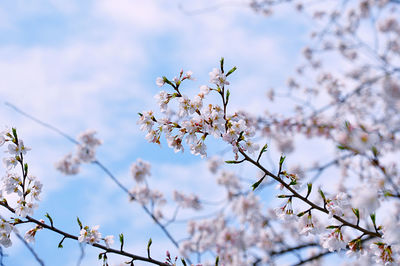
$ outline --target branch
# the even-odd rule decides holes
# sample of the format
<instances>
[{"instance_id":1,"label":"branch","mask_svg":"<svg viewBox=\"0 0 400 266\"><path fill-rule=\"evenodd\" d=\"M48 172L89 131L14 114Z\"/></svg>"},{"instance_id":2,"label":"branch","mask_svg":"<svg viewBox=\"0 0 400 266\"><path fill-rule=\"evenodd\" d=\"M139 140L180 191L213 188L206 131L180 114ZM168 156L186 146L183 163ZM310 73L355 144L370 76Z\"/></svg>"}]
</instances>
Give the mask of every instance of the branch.
<instances>
[{"instance_id":1,"label":"branch","mask_svg":"<svg viewBox=\"0 0 400 266\"><path fill-rule=\"evenodd\" d=\"M295 197L301 200L306 203L314 209L324 213L329 214L329 211L325 208L319 206L309 200L301 195L291 187L282 180L282 179L275 175L270 172L266 169L259 163L255 161L251 158L244 152L240 149L239 148L239 152L245 157L245 159L257 167L261 170L267 175L271 177L277 181L292 193L293 193L293 197ZM367 235L368 235L381 238L382 236L380 233L376 232L370 231L357 225L351 223L336 215L333 215L333 219L334 218L339 221L345 226L351 227Z\"/></svg>"},{"instance_id":2,"label":"branch","mask_svg":"<svg viewBox=\"0 0 400 266\"><path fill-rule=\"evenodd\" d=\"M123 251L124 250L118 250L106 247L106 246L97 243L93 243L92 246L103 250L107 253L112 253L127 257L132 259L133 261L136 260L148 262L156 265L165 266L170 266L169 264L159 261L155 260L151 258L144 257ZM78 237L76 236L63 231L53 226L48 225L39 221L32 217L26 215L26 219L30 222L34 223L42 227L59 234L66 238L72 239L78 241ZM15 213L15 210L11 207L5 202L0 202L0 205L8 209L10 212Z\"/></svg>"},{"instance_id":3,"label":"branch","mask_svg":"<svg viewBox=\"0 0 400 266\"><path fill-rule=\"evenodd\" d=\"M319 244L317 243L308 243L293 247L289 247L289 248L278 251L274 251L270 252L270 255L273 256L282 255L286 253L301 249L315 246L319 246Z\"/></svg>"},{"instance_id":4,"label":"branch","mask_svg":"<svg viewBox=\"0 0 400 266\"><path fill-rule=\"evenodd\" d=\"M332 252L326 251L324 252L322 252L318 254L308 258L309 259L303 260L302 260L299 262L293 265L294 266L296 266L304 264L308 262L310 262L318 259L324 256L331 254L333 254Z\"/></svg>"}]
</instances>

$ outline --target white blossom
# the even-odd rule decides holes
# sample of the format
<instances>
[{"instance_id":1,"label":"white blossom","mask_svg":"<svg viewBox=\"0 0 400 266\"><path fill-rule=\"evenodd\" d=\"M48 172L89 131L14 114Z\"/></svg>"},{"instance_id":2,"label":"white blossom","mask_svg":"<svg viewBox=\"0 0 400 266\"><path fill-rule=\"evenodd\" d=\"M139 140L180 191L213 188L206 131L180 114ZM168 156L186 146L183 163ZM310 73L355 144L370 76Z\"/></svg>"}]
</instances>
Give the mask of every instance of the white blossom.
<instances>
[{"instance_id":1,"label":"white blossom","mask_svg":"<svg viewBox=\"0 0 400 266\"><path fill-rule=\"evenodd\" d=\"M186 72L184 78L187 79L191 80L195 80L195 78L193 76L193 72L189 70L189 71Z\"/></svg>"},{"instance_id":2,"label":"white blossom","mask_svg":"<svg viewBox=\"0 0 400 266\"><path fill-rule=\"evenodd\" d=\"M80 161L88 163L91 162L95 160L95 151L94 147L83 145L78 145L76 146L77 152L76 150L77 157Z\"/></svg>"},{"instance_id":3,"label":"white blossom","mask_svg":"<svg viewBox=\"0 0 400 266\"><path fill-rule=\"evenodd\" d=\"M2 180L3 184L2 183L3 189L4 191L9 194L12 193L16 193L20 196L22 195L22 191L20 191L20 186L22 183L21 177L18 175L14 173L7 173L3 178Z\"/></svg>"},{"instance_id":4,"label":"white blossom","mask_svg":"<svg viewBox=\"0 0 400 266\"><path fill-rule=\"evenodd\" d=\"M109 247L114 244L114 237L113 235L109 235L104 238L105 245L106 243L107 248L111 248Z\"/></svg>"},{"instance_id":5,"label":"white blossom","mask_svg":"<svg viewBox=\"0 0 400 266\"><path fill-rule=\"evenodd\" d=\"M375 261L377 264L386 265L392 265L390 264L394 262L394 260L392 256L392 251L391 247L383 243L374 243L370 245L370 253L372 253L372 256Z\"/></svg>"},{"instance_id":6,"label":"white blossom","mask_svg":"<svg viewBox=\"0 0 400 266\"><path fill-rule=\"evenodd\" d=\"M151 165L149 162L141 160L142 159L137 159L137 161L131 165L131 173L136 182L140 183L144 181L146 177L147 176L151 176L151 171L150 173Z\"/></svg>"},{"instance_id":7,"label":"white blossom","mask_svg":"<svg viewBox=\"0 0 400 266\"><path fill-rule=\"evenodd\" d=\"M158 87L162 87L165 83L164 78L160 77L157 77L156 80L156 84Z\"/></svg>"},{"instance_id":8,"label":"white blossom","mask_svg":"<svg viewBox=\"0 0 400 266\"><path fill-rule=\"evenodd\" d=\"M65 157L55 164L56 169L63 173L63 174L70 175L74 175L78 173L79 173L80 167L80 162L78 158L72 156L72 154L67 154Z\"/></svg>"},{"instance_id":9,"label":"white blossom","mask_svg":"<svg viewBox=\"0 0 400 266\"><path fill-rule=\"evenodd\" d=\"M400 245L400 229L399 231L400 225L400 221L396 220L395 216L393 215L388 215L384 224L383 231L384 233L383 236L384 241L390 245Z\"/></svg>"},{"instance_id":10,"label":"white blossom","mask_svg":"<svg viewBox=\"0 0 400 266\"><path fill-rule=\"evenodd\" d=\"M3 158L3 162L5 166L8 169L6 170L10 170L16 166L18 162L15 157L6 157L8 158Z\"/></svg>"},{"instance_id":11,"label":"white blossom","mask_svg":"<svg viewBox=\"0 0 400 266\"><path fill-rule=\"evenodd\" d=\"M203 95L207 95L210 91L210 88L206 85L202 85L201 87L200 85L200 93L205 94Z\"/></svg>"},{"instance_id":12,"label":"white blossom","mask_svg":"<svg viewBox=\"0 0 400 266\"><path fill-rule=\"evenodd\" d=\"M32 186L30 194L32 198L33 201L33 199L37 200L40 200L39 196L42 190L43 185L39 180L35 180L33 186Z\"/></svg>"},{"instance_id":13,"label":"white blossom","mask_svg":"<svg viewBox=\"0 0 400 266\"><path fill-rule=\"evenodd\" d=\"M144 131L148 131L147 132L151 130L153 125L154 125L154 116L152 111L145 111L147 112L143 112L142 116L141 114L138 121L137 122L140 126L140 130Z\"/></svg>"},{"instance_id":14,"label":"white blossom","mask_svg":"<svg viewBox=\"0 0 400 266\"><path fill-rule=\"evenodd\" d=\"M178 101L180 105L179 106L179 116L182 117L193 114L196 110L196 107L189 98L185 95L181 96Z\"/></svg>"},{"instance_id":15,"label":"white blossom","mask_svg":"<svg viewBox=\"0 0 400 266\"><path fill-rule=\"evenodd\" d=\"M0 244L6 248L11 246L12 244L9 233L3 232L5 231L1 231L0 234Z\"/></svg>"},{"instance_id":16,"label":"white blossom","mask_svg":"<svg viewBox=\"0 0 400 266\"><path fill-rule=\"evenodd\" d=\"M343 236L340 230L341 229L336 229L331 233L322 237L321 241L322 247L328 249L330 252L339 251L346 248L346 243L343 239Z\"/></svg>"},{"instance_id":17,"label":"white blossom","mask_svg":"<svg viewBox=\"0 0 400 266\"><path fill-rule=\"evenodd\" d=\"M17 201L17 205L15 208L15 214L23 218L24 218L28 215L33 215L33 209L37 207L37 204L35 204L24 199L25 198L21 198Z\"/></svg>"},{"instance_id":18,"label":"white blossom","mask_svg":"<svg viewBox=\"0 0 400 266\"><path fill-rule=\"evenodd\" d=\"M198 140L197 143L191 145L190 148L192 154L197 155L201 155L202 159L203 158L207 156L206 149L207 149L205 144L203 140Z\"/></svg>"},{"instance_id":19,"label":"white blossom","mask_svg":"<svg viewBox=\"0 0 400 266\"><path fill-rule=\"evenodd\" d=\"M311 234L315 234L319 233L319 231L317 227L315 227L312 219L312 215L310 214L306 215L304 215L302 219L302 223L300 234L309 235L311 232Z\"/></svg>"},{"instance_id":20,"label":"white blossom","mask_svg":"<svg viewBox=\"0 0 400 266\"><path fill-rule=\"evenodd\" d=\"M176 153L180 151L184 152L183 151L184 149L182 145L182 138L178 136L169 136L168 138L167 136L167 141L168 145L170 148L174 148L174 152Z\"/></svg>"},{"instance_id":21,"label":"white blossom","mask_svg":"<svg viewBox=\"0 0 400 266\"><path fill-rule=\"evenodd\" d=\"M329 212L329 218L332 218L333 216L334 215L339 216L339 217L344 215L344 210L349 207L348 195L346 193L342 192L340 192L334 199L330 200L328 200L326 207Z\"/></svg>"},{"instance_id":22,"label":"white blossom","mask_svg":"<svg viewBox=\"0 0 400 266\"><path fill-rule=\"evenodd\" d=\"M229 85L229 83L230 82L226 81L226 75L223 73L222 73L220 69L214 68L209 74L210 78L210 82L215 84L216 85L221 87L224 85Z\"/></svg>"},{"instance_id":23,"label":"white blossom","mask_svg":"<svg viewBox=\"0 0 400 266\"><path fill-rule=\"evenodd\" d=\"M208 159L208 169L209 169L211 173L216 174L219 168L223 163L222 159L220 157L214 156Z\"/></svg>"},{"instance_id":24,"label":"white blossom","mask_svg":"<svg viewBox=\"0 0 400 266\"><path fill-rule=\"evenodd\" d=\"M101 239L101 234L98 230L100 226L98 225L97 225L90 228L87 226L81 229L80 234L79 238L78 236L78 241L82 243L83 242L85 242L91 244L98 243Z\"/></svg>"},{"instance_id":25,"label":"white blossom","mask_svg":"<svg viewBox=\"0 0 400 266\"><path fill-rule=\"evenodd\" d=\"M1 218L0 221L0 232L3 232L7 234L10 234L13 229L13 225L12 225L8 222L5 220Z\"/></svg>"},{"instance_id":26,"label":"white blossom","mask_svg":"<svg viewBox=\"0 0 400 266\"><path fill-rule=\"evenodd\" d=\"M173 198L178 204L180 206L183 208L190 208L195 210L199 210L202 209L199 199L196 195L192 194L193 195L186 195L175 190L173 194Z\"/></svg>"},{"instance_id":27,"label":"white blossom","mask_svg":"<svg viewBox=\"0 0 400 266\"><path fill-rule=\"evenodd\" d=\"M36 234L35 228L31 228L33 229L30 229L25 233L24 238L26 242L31 243L35 242L35 232Z\"/></svg>"},{"instance_id":28,"label":"white blossom","mask_svg":"<svg viewBox=\"0 0 400 266\"><path fill-rule=\"evenodd\" d=\"M33 243L35 240L35 236L38 231L43 229L44 228L40 225L36 225L35 227L28 230L25 234L24 239L29 243ZM45 223L45 221L44 220L40 220L41 223Z\"/></svg>"},{"instance_id":29,"label":"white blossom","mask_svg":"<svg viewBox=\"0 0 400 266\"><path fill-rule=\"evenodd\" d=\"M79 143L86 145L84 146L94 147L98 146L102 144L102 143L103 142L94 136L98 133L94 130L87 130L81 133L80 133L77 139Z\"/></svg>"},{"instance_id":30,"label":"white blossom","mask_svg":"<svg viewBox=\"0 0 400 266\"><path fill-rule=\"evenodd\" d=\"M169 95L168 93L164 91L161 91L156 95L154 97L157 101L159 105L161 112L165 113L167 111L169 100Z\"/></svg>"}]
</instances>

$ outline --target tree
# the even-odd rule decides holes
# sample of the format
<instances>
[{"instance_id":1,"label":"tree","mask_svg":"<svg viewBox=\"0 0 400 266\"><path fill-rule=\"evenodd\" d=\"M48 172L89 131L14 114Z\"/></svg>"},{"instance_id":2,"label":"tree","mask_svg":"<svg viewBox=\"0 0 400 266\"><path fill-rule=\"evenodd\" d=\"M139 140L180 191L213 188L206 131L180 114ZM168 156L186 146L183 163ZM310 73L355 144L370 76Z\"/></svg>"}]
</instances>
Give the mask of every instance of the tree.
<instances>
[{"instance_id":1,"label":"tree","mask_svg":"<svg viewBox=\"0 0 400 266\"><path fill-rule=\"evenodd\" d=\"M76 139L68 138L77 145L76 153L68 155L57 163L57 169L66 174L77 174L83 163L93 163L102 169L131 199L139 204L181 252L183 265L198 261L208 265L257 265L287 262L296 264L315 263L330 254L353 256L360 265L383 264L396 264L399 260L399 216L400 180L398 167L400 90L399 71L399 42L398 1L362 1L319 2L279 1L251 1L251 7L268 15L278 5L294 3L299 12L311 14L318 24L316 32L312 34L312 44L303 51L305 62L298 69L298 76L288 80L287 91L273 90L268 92L269 100L285 107L284 115L270 110L265 114L252 114L238 110L229 110L229 100L235 96L234 84L230 84L230 77L236 73L236 67L226 67L224 59L209 74L211 85L200 85L200 92L189 98L186 86L195 75L190 71L180 71L173 79L165 76L156 79L157 86L167 88L156 95L160 112L146 111L139 113L138 123L149 141L158 144L165 142L177 152L188 148L193 155L207 156L207 144L217 140L231 149L222 155L227 161L214 157L210 158L210 171L216 175L216 181L226 192L223 200L217 204L217 212L205 218L194 218L187 222L188 236L184 241L178 241L169 230L169 226L175 223L181 210L190 209L195 213L203 209L212 208L196 195L177 190L174 194L174 211L167 209L167 197L147 184L146 179L150 174L150 164L139 159L132 165L131 172L136 184L133 189L126 188L95 156L96 149L101 143L92 130L83 133ZM178 260L168 253L166 259L153 259L151 255L151 238L147 245L147 256L140 256L124 251L125 236L120 235L118 248L111 248L113 236L101 237L98 226L88 227L79 220L80 236L64 232L54 226L51 216L47 215L48 222L31 218L42 184L30 176L24 156L28 149L13 127L2 132L0 141L1 145L7 142L8 156L4 161L10 171L3 180L4 184L2 206L15 214L3 219L1 244L5 247L10 245L10 235L14 227L24 223L32 223L36 226L25 234L25 241L32 241L39 230L48 229L62 236L60 247L67 237L102 249L99 257L105 263L111 253L129 258L131 264L138 260L160 265L172 265ZM303 157L296 163L289 162L291 157L305 152L295 144L306 143L305 147L333 147L331 154L322 156L309 166ZM281 204L267 206L263 193L274 193ZM16 193L20 198L11 204L6 198ZM274 162L274 147L283 154ZM246 170L240 175L234 170L240 167ZM278 185L277 191L268 187L273 184ZM16 165L21 169L19 174L14 173Z\"/></svg>"}]
</instances>

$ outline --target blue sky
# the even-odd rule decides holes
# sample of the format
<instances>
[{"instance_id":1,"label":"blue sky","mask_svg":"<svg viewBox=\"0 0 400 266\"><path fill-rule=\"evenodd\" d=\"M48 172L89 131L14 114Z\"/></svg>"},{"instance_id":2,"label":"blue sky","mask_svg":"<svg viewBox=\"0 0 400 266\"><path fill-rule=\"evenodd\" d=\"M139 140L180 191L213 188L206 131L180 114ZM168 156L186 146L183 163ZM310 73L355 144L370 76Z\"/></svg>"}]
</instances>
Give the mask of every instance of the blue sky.
<instances>
[{"instance_id":1,"label":"blue sky","mask_svg":"<svg viewBox=\"0 0 400 266\"><path fill-rule=\"evenodd\" d=\"M175 155L165 144L162 148L147 143L136 125L137 112L157 108L153 96L159 91L154 80L161 75L172 77L181 69L193 71L197 80L187 87L188 94L208 82L208 72L217 65L221 56L225 57L227 66L237 65L238 70L232 78L231 97L231 108L259 112L266 108L266 91L271 87L284 86L286 78L293 73L311 26L288 8L269 18L256 14L244 5L226 5L216 10L193 15L186 14L179 6L186 10L198 10L210 5L205 1L139 1L131 0L67 1L53 0L29 2L16 0L0 2L0 100L9 102L74 136L87 129L96 129L104 143L99 149L98 156L126 186L134 186L129 174L130 164L140 157L151 162L153 175L149 184L171 192L174 188L184 188L213 199L213 194L207 191L212 179L204 170L205 161L188 153ZM57 226L77 235L76 215L87 225L100 224L102 233L116 235L124 231L131 252L145 254L146 241L152 237L154 256L163 256L165 248L175 251L157 228L136 204L129 203L125 195L100 171L94 165L85 165L80 175L65 177L54 169L54 163L74 147L67 140L23 117L1 103L0 108L1 124L17 127L20 135L32 149L27 158L31 170L44 184L42 201L34 216L41 219L47 211L51 214ZM56 249L60 237L50 232L41 231L38 236L34 248L47 265L75 265L80 253L77 243L65 240L64 249ZM37 265L31 255L18 240L14 239L14 246L4 251L10 256L4 258L5 265ZM83 265L96 265L97 250L87 246ZM176 233L181 235L186 229L177 226ZM219 151L223 146L216 146L209 154Z\"/></svg>"}]
</instances>

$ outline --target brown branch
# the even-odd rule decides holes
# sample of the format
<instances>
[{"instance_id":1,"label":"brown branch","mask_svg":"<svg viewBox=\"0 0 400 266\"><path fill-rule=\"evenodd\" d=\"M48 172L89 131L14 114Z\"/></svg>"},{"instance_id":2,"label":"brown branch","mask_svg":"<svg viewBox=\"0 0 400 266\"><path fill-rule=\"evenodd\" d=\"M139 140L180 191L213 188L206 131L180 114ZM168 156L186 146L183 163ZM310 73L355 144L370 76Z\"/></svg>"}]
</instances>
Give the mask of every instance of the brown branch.
<instances>
[{"instance_id":1,"label":"brown branch","mask_svg":"<svg viewBox=\"0 0 400 266\"><path fill-rule=\"evenodd\" d=\"M289 247L289 248L278 251L274 251L270 252L270 255L273 256L282 255L286 253L301 249L311 247L317 246L320 244L316 243L308 243L293 247Z\"/></svg>"},{"instance_id":2,"label":"brown branch","mask_svg":"<svg viewBox=\"0 0 400 266\"><path fill-rule=\"evenodd\" d=\"M155 265L166 266L170 266L169 264L150 258L144 257L120 250L109 248L105 246L98 243L93 243L92 246L104 250L105 253L112 253L116 254L130 258L134 261L135 260L143 261L154 264ZM30 222L34 223L42 227L59 234L60 235L61 235L65 238L73 239L74 240L78 240L78 236L73 235L63 231L53 226L48 225L39 221L32 217L26 215L26 219ZM0 202L0 205L8 209L10 212L15 213L15 210L7 204L7 202L2 201L4 202Z\"/></svg>"},{"instance_id":3,"label":"brown branch","mask_svg":"<svg viewBox=\"0 0 400 266\"><path fill-rule=\"evenodd\" d=\"M321 207L306 198L301 195L286 183L280 178L277 176L273 174L266 169L259 163L258 163L248 156L243 150L239 149L239 152L243 155L246 160L254 165L264 172L267 175L271 177L277 181L292 193L293 193L293 197L295 197L301 200L306 203L314 209L324 213L329 214L329 212L325 207ZM344 225L342 226L347 226L355 229L367 235L368 235L381 238L382 236L380 233L376 232L370 231L357 225L351 223L336 215L333 215L333 219L334 218L339 221Z\"/></svg>"}]
</instances>

